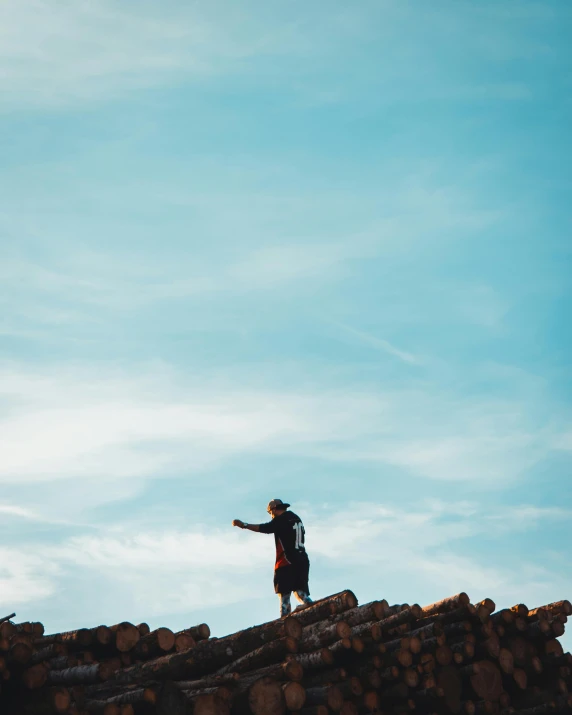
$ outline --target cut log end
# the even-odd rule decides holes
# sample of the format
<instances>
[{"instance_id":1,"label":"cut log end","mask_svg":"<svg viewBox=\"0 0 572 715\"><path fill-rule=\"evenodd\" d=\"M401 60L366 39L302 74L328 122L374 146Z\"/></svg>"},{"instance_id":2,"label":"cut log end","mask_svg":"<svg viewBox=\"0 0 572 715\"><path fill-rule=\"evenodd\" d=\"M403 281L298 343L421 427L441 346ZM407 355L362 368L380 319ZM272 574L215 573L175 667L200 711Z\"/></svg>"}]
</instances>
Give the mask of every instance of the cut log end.
<instances>
[{"instance_id":1,"label":"cut log end","mask_svg":"<svg viewBox=\"0 0 572 715\"><path fill-rule=\"evenodd\" d=\"M248 697L248 701L250 709L254 715L283 715L286 710L286 704L283 692L280 684L271 678L261 678L251 686Z\"/></svg>"}]
</instances>

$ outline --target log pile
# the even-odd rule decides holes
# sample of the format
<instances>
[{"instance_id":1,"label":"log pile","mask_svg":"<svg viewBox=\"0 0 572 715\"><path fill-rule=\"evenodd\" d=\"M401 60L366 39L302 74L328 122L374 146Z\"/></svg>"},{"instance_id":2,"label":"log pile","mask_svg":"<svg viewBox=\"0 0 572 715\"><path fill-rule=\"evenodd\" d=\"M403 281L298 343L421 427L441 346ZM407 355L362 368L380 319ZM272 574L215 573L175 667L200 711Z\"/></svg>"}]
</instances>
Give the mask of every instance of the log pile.
<instances>
[{"instance_id":1,"label":"log pile","mask_svg":"<svg viewBox=\"0 0 572 715\"><path fill-rule=\"evenodd\" d=\"M523 604L497 611L491 598L472 605L465 592L423 607L416 604L390 604L384 599L358 606L355 594L347 590L321 600L286 617L219 638L212 638L206 623L175 633L165 627L150 631L146 624L121 623L47 635L40 623L14 623L10 617L0 620L0 714L5 715L238 715L366 715L370 713L436 715L552 715L572 711L572 655L564 653L559 640L572 607L568 600L530 609Z\"/></svg>"}]
</instances>

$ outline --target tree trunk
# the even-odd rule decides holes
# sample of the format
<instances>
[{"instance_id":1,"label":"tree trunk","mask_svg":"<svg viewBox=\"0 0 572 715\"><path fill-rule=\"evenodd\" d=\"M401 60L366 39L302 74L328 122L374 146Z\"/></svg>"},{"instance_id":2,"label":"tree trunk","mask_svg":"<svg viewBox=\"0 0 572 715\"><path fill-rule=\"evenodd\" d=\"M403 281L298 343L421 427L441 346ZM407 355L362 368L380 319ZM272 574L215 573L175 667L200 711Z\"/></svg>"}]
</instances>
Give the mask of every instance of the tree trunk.
<instances>
[{"instance_id":1,"label":"tree trunk","mask_svg":"<svg viewBox=\"0 0 572 715\"><path fill-rule=\"evenodd\" d=\"M48 683L56 685L63 685L86 684L103 682L112 678L117 669L114 663L104 663L79 666L58 671L54 670L49 671L48 676Z\"/></svg>"},{"instance_id":2,"label":"tree trunk","mask_svg":"<svg viewBox=\"0 0 572 715\"><path fill-rule=\"evenodd\" d=\"M442 689L444 700L449 712L456 714L461 711L461 704L462 684L456 668L453 666L447 666L440 669L437 675L437 687Z\"/></svg>"},{"instance_id":3,"label":"tree trunk","mask_svg":"<svg viewBox=\"0 0 572 715\"><path fill-rule=\"evenodd\" d=\"M329 715L329 711L327 706L323 705L316 705L314 706L304 707L297 712L297 715Z\"/></svg>"},{"instance_id":4,"label":"tree trunk","mask_svg":"<svg viewBox=\"0 0 572 715\"><path fill-rule=\"evenodd\" d=\"M472 607L470 603L465 606L462 606L446 612L434 614L428 617L423 616L415 625L415 628L421 628L432 623L438 623L444 626L448 624L455 623L459 621L470 620L474 618L475 614L475 607Z\"/></svg>"},{"instance_id":5,"label":"tree trunk","mask_svg":"<svg viewBox=\"0 0 572 715\"><path fill-rule=\"evenodd\" d=\"M346 590L315 602L310 606L302 610L293 612L290 616L295 619L303 626L307 626L317 622L329 616L355 608L358 604L357 599L351 590Z\"/></svg>"},{"instance_id":6,"label":"tree trunk","mask_svg":"<svg viewBox=\"0 0 572 715\"><path fill-rule=\"evenodd\" d=\"M311 706L320 705L326 705L331 711L338 712L341 708L344 701L343 695L336 685L330 685L328 686L320 686L306 689L306 703Z\"/></svg>"},{"instance_id":7,"label":"tree trunk","mask_svg":"<svg viewBox=\"0 0 572 715\"><path fill-rule=\"evenodd\" d=\"M136 626L140 633L140 636L143 637L149 634L150 632L150 628L148 624L144 622L142 623L141 623Z\"/></svg>"},{"instance_id":8,"label":"tree trunk","mask_svg":"<svg viewBox=\"0 0 572 715\"><path fill-rule=\"evenodd\" d=\"M341 620L336 623L330 623L327 621L323 621L304 628L299 642L300 652L309 652L314 651L321 647L325 647L340 639L347 638L352 634L352 630L345 620Z\"/></svg>"},{"instance_id":9,"label":"tree trunk","mask_svg":"<svg viewBox=\"0 0 572 715\"><path fill-rule=\"evenodd\" d=\"M422 639L433 638L442 635L444 632L444 625L437 621L433 622L421 627L417 627L417 624L415 624L415 629L409 632L409 637L417 637Z\"/></svg>"},{"instance_id":10,"label":"tree trunk","mask_svg":"<svg viewBox=\"0 0 572 715\"><path fill-rule=\"evenodd\" d=\"M496 610L496 606L495 602L491 599L490 598L486 598L474 605L477 609L480 606L484 606L489 612L491 614Z\"/></svg>"},{"instance_id":11,"label":"tree trunk","mask_svg":"<svg viewBox=\"0 0 572 715\"><path fill-rule=\"evenodd\" d=\"M209 639L211 634L210 628L205 622L200 624L196 625L182 631L180 632L184 632L191 636L196 642Z\"/></svg>"},{"instance_id":12,"label":"tree trunk","mask_svg":"<svg viewBox=\"0 0 572 715\"><path fill-rule=\"evenodd\" d=\"M251 670L255 670L259 668L279 662L284 659L288 654L297 653L298 643L294 638L286 637L272 641L242 656L228 665L217 671L216 675L220 675L230 672L244 673Z\"/></svg>"},{"instance_id":13,"label":"tree trunk","mask_svg":"<svg viewBox=\"0 0 572 715\"><path fill-rule=\"evenodd\" d=\"M328 617L327 620L331 622L336 622L343 619L351 628L367 622L375 622L386 618L390 615L392 615L389 607L387 601L384 599L380 601L374 601Z\"/></svg>"},{"instance_id":14,"label":"tree trunk","mask_svg":"<svg viewBox=\"0 0 572 715\"><path fill-rule=\"evenodd\" d=\"M334 663L334 656L331 649L326 648L322 648L314 652L292 655L287 656L287 660L295 660L303 667L304 671L310 671L330 666Z\"/></svg>"},{"instance_id":15,"label":"tree trunk","mask_svg":"<svg viewBox=\"0 0 572 715\"><path fill-rule=\"evenodd\" d=\"M175 635L170 629L161 627L151 632L140 639L133 649L133 653L137 658L146 659L162 655L172 650L175 644Z\"/></svg>"},{"instance_id":16,"label":"tree trunk","mask_svg":"<svg viewBox=\"0 0 572 715\"><path fill-rule=\"evenodd\" d=\"M304 706L306 699L306 689L298 682L291 681L282 685L282 690L287 710L292 711L298 711Z\"/></svg>"},{"instance_id":17,"label":"tree trunk","mask_svg":"<svg viewBox=\"0 0 572 715\"><path fill-rule=\"evenodd\" d=\"M408 624L413 622L420 617L421 610L419 604L414 604L400 612L387 618L377 622L376 624L381 630L382 634L387 634L392 629L403 624Z\"/></svg>"},{"instance_id":18,"label":"tree trunk","mask_svg":"<svg viewBox=\"0 0 572 715\"><path fill-rule=\"evenodd\" d=\"M40 688L48 682L48 675L49 671L47 667L44 663L40 663L27 668L21 676L21 680L27 690L34 690Z\"/></svg>"},{"instance_id":19,"label":"tree trunk","mask_svg":"<svg viewBox=\"0 0 572 715\"><path fill-rule=\"evenodd\" d=\"M19 665L24 665L30 662L33 656L33 646L24 640L19 640L13 643L14 637L12 637L8 658L9 662L18 664Z\"/></svg>"},{"instance_id":20,"label":"tree trunk","mask_svg":"<svg viewBox=\"0 0 572 715\"><path fill-rule=\"evenodd\" d=\"M514 672L514 657L512 653L509 649L505 648L500 648L498 660L501 671L509 675Z\"/></svg>"},{"instance_id":21,"label":"tree trunk","mask_svg":"<svg viewBox=\"0 0 572 715\"><path fill-rule=\"evenodd\" d=\"M127 652L133 649L139 641L141 637L139 630L136 626L128 622L122 622L110 627L111 631L115 634L115 646L118 651L123 652Z\"/></svg>"},{"instance_id":22,"label":"tree trunk","mask_svg":"<svg viewBox=\"0 0 572 715\"><path fill-rule=\"evenodd\" d=\"M263 677L267 677L282 681L302 681L304 674L304 669L296 660L287 660L281 663L266 666L262 668L252 671L248 671L239 677L237 684L241 689L259 679Z\"/></svg>"},{"instance_id":23,"label":"tree trunk","mask_svg":"<svg viewBox=\"0 0 572 715\"><path fill-rule=\"evenodd\" d=\"M200 695L188 702L191 709L192 715L229 715L230 710L227 701L215 695ZM164 715L169 715L169 711L164 711ZM181 715L185 712L187 711L182 711Z\"/></svg>"},{"instance_id":24,"label":"tree trunk","mask_svg":"<svg viewBox=\"0 0 572 715\"><path fill-rule=\"evenodd\" d=\"M7 715L52 715L68 713L71 703L71 697L69 691L64 688L43 688L32 693L14 693L3 708L1 712Z\"/></svg>"},{"instance_id":25,"label":"tree trunk","mask_svg":"<svg viewBox=\"0 0 572 715\"><path fill-rule=\"evenodd\" d=\"M62 642L66 644L69 649L82 649L87 647L92 644L93 637L92 630L85 628L81 628L73 631L59 633L35 638L34 643L40 647L51 644L55 642Z\"/></svg>"},{"instance_id":26,"label":"tree trunk","mask_svg":"<svg viewBox=\"0 0 572 715\"><path fill-rule=\"evenodd\" d=\"M261 678L254 683L248 690L247 699L248 706L253 715L283 715L286 710L286 705L283 692L280 683L271 678ZM237 698L236 705L233 702L233 710L236 708L238 712L245 712L240 703L241 698Z\"/></svg>"},{"instance_id":27,"label":"tree trunk","mask_svg":"<svg viewBox=\"0 0 572 715\"><path fill-rule=\"evenodd\" d=\"M479 662L479 671L470 677L470 684L478 700L497 701L503 690L503 686L501 673L498 667L489 661L484 660Z\"/></svg>"},{"instance_id":28,"label":"tree trunk","mask_svg":"<svg viewBox=\"0 0 572 715\"><path fill-rule=\"evenodd\" d=\"M184 650L188 650L192 648L196 645L196 642L192 636L188 632L184 631L181 631L175 634L175 642L174 646L177 653Z\"/></svg>"},{"instance_id":29,"label":"tree trunk","mask_svg":"<svg viewBox=\"0 0 572 715\"><path fill-rule=\"evenodd\" d=\"M237 673L228 673L228 674L217 676L208 676L197 680L187 681L177 681L176 683L179 688L183 690L199 690L211 687L218 687L227 684L231 686L237 686L241 676Z\"/></svg>"},{"instance_id":30,"label":"tree trunk","mask_svg":"<svg viewBox=\"0 0 572 715\"><path fill-rule=\"evenodd\" d=\"M158 689L150 688L137 688L127 690L119 694L110 697L106 699L106 702L120 704L135 704L146 703L153 705L157 703L158 697Z\"/></svg>"},{"instance_id":31,"label":"tree trunk","mask_svg":"<svg viewBox=\"0 0 572 715\"><path fill-rule=\"evenodd\" d=\"M471 602L468 596L464 591L458 594L428 605L422 608L422 617L428 617L437 614L453 610L463 606L466 606Z\"/></svg>"},{"instance_id":32,"label":"tree trunk","mask_svg":"<svg viewBox=\"0 0 572 715\"><path fill-rule=\"evenodd\" d=\"M62 643L54 643L36 651L32 656L29 662L33 665L34 664L52 659L56 657L62 656L67 654L67 647Z\"/></svg>"},{"instance_id":33,"label":"tree trunk","mask_svg":"<svg viewBox=\"0 0 572 715\"><path fill-rule=\"evenodd\" d=\"M303 679L305 688L336 684L348 677L348 673L345 668L337 667L332 668L326 668L310 675L305 675Z\"/></svg>"}]
</instances>

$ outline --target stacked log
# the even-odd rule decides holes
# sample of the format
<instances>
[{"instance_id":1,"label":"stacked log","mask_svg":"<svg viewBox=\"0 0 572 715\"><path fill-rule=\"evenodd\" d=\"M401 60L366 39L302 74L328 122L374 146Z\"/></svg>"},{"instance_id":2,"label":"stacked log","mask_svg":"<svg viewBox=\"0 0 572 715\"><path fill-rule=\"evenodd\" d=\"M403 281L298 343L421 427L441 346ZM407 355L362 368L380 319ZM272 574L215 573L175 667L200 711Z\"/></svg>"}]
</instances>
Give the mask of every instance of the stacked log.
<instances>
[{"instance_id":1,"label":"stacked log","mask_svg":"<svg viewBox=\"0 0 572 715\"><path fill-rule=\"evenodd\" d=\"M0 620L0 712L4 715L153 715L287 715L363 715L370 713L436 715L553 715L572 711L572 655L564 653L559 640L572 609L568 600L530 609L524 604L498 610L490 598L474 604L464 592L423 607L416 604L389 604L383 599L359 606L353 593L347 590L321 600L282 619L255 626L221 638L212 638L206 624L177 631L127 623L46 635L39 624L15 624L9 619Z\"/></svg>"}]
</instances>

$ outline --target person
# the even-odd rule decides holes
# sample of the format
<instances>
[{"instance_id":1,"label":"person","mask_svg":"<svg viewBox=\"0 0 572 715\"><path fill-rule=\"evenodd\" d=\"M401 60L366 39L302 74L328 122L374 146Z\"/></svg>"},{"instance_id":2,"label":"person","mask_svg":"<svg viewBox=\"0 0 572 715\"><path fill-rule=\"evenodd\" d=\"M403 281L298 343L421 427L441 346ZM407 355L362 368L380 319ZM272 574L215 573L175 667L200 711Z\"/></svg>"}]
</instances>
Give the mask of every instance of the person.
<instances>
[{"instance_id":1,"label":"person","mask_svg":"<svg viewBox=\"0 0 572 715\"><path fill-rule=\"evenodd\" d=\"M267 511L271 517L271 522L260 524L250 524L237 519L232 521L233 526L243 529L266 534L274 534L276 547L276 558L274 574L274 584L275 592L280 596L280 614L283 618L291 613L291 593L294 592L298 601L305 607L313 602L309 594L309 559L305 549L305 532L303 524L299 516L288 510L291 505L279 499L272 499L267 506Z\"/></svg>"}]
</instances>

